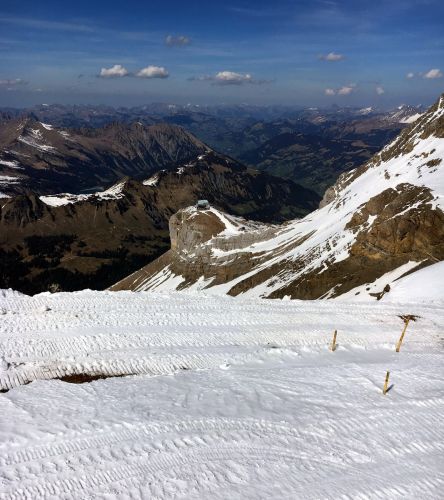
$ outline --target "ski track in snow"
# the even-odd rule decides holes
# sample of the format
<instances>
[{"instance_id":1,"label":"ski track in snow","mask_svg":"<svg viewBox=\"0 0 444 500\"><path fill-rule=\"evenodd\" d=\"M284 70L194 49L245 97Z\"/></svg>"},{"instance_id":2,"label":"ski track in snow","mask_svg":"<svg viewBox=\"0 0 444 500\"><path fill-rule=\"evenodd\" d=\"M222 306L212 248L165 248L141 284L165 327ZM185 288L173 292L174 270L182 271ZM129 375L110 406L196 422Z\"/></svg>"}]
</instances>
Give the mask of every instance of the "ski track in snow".
<instances>
[{"instance_id":1,"label":"ski track in snow","mask_svg":"<svg viewBox=\"0 0 444 500\"><path fill-rule=\"evenodd\" d=\"M444 304L358 303L323 301L266 301L181 293L84 292L38 295L32 298L8 290L0 294L0 388L11 390L0 395L0 499L170 499L260 499L277 498L332 499L441 498L444 485L444 327ZM75 385L51 379L75 373L131 376ZM402 314L416 314L420 318L409 325L400 354L393 349L403 327ZM381 392L386 370L390 370L393 387L385 397ZM328 349L333 329L338 329L338 349L333 353Z\"/></svg>"}]
</instances>

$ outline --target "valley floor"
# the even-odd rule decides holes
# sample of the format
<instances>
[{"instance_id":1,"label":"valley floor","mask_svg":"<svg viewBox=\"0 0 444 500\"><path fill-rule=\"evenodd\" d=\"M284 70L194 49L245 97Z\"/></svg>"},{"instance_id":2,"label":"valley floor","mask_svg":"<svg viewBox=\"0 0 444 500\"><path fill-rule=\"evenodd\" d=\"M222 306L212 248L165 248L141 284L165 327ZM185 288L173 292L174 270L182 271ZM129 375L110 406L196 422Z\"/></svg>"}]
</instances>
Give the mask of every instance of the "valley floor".
<instances>
[{"instance_id":1,"label":"valley floor","mask_svg":"<svg viewBox=\"0 0 444 500\"><path fill-rule=\"evenodd\" d=\"M444 480L444 303L355 303L332 301L271 301L172 293L95 292L87 291L30 297L4 290L0 294L0 389L6 392L0 393L0 499L103 499L126 498L169 499L340 499L442 499ZM400 316L410 313L419 317L409 324L400 354L394 348L404 325ZM333 329L338 329L338 348L334 353L328 349ZM83 377L109 377L75 385L59 379L71 380ZM385 396L381 393L386 370L390 370L391 389Z\"/></svg>"}]
</instances>

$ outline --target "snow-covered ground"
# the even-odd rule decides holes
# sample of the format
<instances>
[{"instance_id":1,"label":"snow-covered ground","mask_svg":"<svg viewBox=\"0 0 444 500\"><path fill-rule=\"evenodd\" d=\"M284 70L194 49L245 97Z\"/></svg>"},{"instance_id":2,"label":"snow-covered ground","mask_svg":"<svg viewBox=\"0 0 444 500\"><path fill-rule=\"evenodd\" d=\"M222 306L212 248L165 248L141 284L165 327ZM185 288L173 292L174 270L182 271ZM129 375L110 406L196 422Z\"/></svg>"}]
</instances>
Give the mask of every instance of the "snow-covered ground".
<instances>
[{"instance_id":1,"label":"snow-covered ground","mask_svg":"<svg viewBox=\"0 0 444 500\"><path fill-rule=\"evenodd\" d=\"M30 298L10 291L0 292L0 379L3 388L14 387L0 396L0 499L178 498L187 499L365 499L442 499L444 471L444 302L422 303L319 301L273 301L174 293L90 292L43 294ZM31 380L65 376L72 374L133 375L73 384L58 380ZM402 314L418 315L416 322L410 322L400 354L394 348L403 327ZM334 328L338 330L338 349L332 353L328 348ZM385 397L381 392L387 369L393 386ZM399 293L406 301L412 295Z\"/></svg>"}]
</instances>

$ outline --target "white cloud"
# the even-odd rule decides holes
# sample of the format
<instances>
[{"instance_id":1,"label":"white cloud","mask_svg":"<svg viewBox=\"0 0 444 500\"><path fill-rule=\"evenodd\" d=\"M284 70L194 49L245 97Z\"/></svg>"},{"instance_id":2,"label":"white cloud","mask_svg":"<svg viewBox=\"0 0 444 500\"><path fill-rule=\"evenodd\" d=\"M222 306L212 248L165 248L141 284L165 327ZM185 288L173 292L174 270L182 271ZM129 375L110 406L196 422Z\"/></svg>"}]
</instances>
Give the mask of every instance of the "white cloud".
<instances>
[{"instance_id":1,"label":"white cloud","mask_svg":"<svg viewBox=\"0 0 444 500\"><path fill-rule=\"evenodd\" d=\"M159 78L163 79L168 77L169 76L169 72L163 67L162 67L150 65L146 67L141 69L137 72L135 76L137 77L144 78Z\"/></svg>"},{"instance_id":2,"label":"white cloud","mask_svg":"<svg viewBox=\"0 0 444 500\"><path fill-rule=\"evenodd\" d=\"M425 73L423 77L426 79L434 79L443 77L443 73L440 71L441 70L436 68L430 70L426 73Z\"/></svg>"},{"instance_id":3,"label":"white cloud","mask_svg":"<svg viewBox=\"0 0 444 500\"><path fill-rule=\"evenodd\" d=\"M384 94L385 92L384 88L381 86L377 86L376 89L375 88L377 94L380 95Z\"/></svg>"},{"instance_id":4,"label":"white cloud","mask_svg":"<svg viewBox=\"0 0 444 500\"><path fill-rule=\"evenodd\" d=\"M324 92L326 96L343 95L349 95L354 92L355 88L356 88L356 84L352 83L349 84L336 89L332 88L326 88Z\"/></svg>"},{"instance_id":5,"label":"white cloud","mask_svg":"<svg viewBox=\"0 0 444 500\"><path fill-rule=\"evenodd\" d=\"M254 80L250 74L243 74L230 71L220 71L215 76L215 80L222 84L235 84L250 83Z\"/></svg>"},{"instance_id":6,"label":"white cloud","mask_svg":"<svg viewBox=\"0 0 444 500\"><path fill-rule=\"evenodd\" d=\"M331 52L325 55L320 55L319 58L321 60L333 62L340 61L344 59L345 57L344 55L333 52Z\"/></svg>"},{"instance_id":7,"label":"white cloud","mask_svg":"<svg viewBox=\"0 0 444 500\"><path fill-rule=\"evenodd\" d=\"M205 75L198 77L193 77L188 80L195 81L211 81L217 85L231 85L254 84L260 85L272 82L269 80L260 80L254 79L252 75L248 73L239 73L231 71L221 71L213 75Z\"/></svg>"},{"instance_id":8,"label":"white cloud","mask_svg":"<svg viewBox=\"0 0 444 500\"><path fill-rule=\"evenodd\" d=\"M189 37L182 35L177 36L169 35L165 38L165 44L169 47L181 47L189 45L191 43L191 39Z\"/></svg>"},{"instance_id":9,"label":"white cloud","mask_svg":"<svg viewBox=\"0 0 444 500\"><path fill-rule=\"evenodd\" d=\"M107 78L124 77L129 75L129 74L128 70L119 64L117 64L109 68L102 68L99 75L100 77Z\"/></svg>"},{"instance_id":10,"label":"white cloud","mask_svg":"<svg viewBox=\"0 0 444 500\"><path fill-rule=\"evenodd\" d=\"M415 74L412 72L408 72L410 73L407 73L406 77L407 79L411 79L415 77Z\"/></svg>"},{"instance_id":11,"label":"white cloud","mask_svg":"<svg viewBox=\"0 0 444 500\"><path fill-rule=\"evenodd\" d=\"M348 86L344 86L339 89L338 88L337 94L340 95L350 95L354 90L355 86L354 85L350 85Z\"/></svg>"}]
</instances>

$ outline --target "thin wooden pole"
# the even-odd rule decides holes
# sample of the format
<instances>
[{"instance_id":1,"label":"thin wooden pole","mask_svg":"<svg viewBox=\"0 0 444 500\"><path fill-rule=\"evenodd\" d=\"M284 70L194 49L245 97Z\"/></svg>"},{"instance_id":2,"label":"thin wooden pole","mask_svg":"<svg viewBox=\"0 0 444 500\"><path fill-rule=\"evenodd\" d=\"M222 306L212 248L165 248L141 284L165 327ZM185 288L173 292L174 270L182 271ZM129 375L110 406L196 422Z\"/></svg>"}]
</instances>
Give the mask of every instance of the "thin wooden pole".
<instances>
[{"instance_id":1,"label":"thin wooden pole","mask_svg":"<svg viewBox=\"0 0 444 500\"><path fill-rule=\"evenodd\" d=\"M383 389L383 394L385 395L387 393L388 389L388 385L390 372L388 370L386 373L385 381Z\"/></svg>"},{"instance_id":2,"label":"thin wooden pole","mask_svg":"<svg viewBox=\"0 0 444 500\"><path fill-rule=\"evenodd\" d=\"M336 349L336 342L337 334L337 330L335 330L333 336L333 338L330 349L333 353Z\"/></svg>"},{"instance_id":3,"label":"thin wooden pole","mask_svg":"<svg viewBox=\"0 0 444 500\"><path fill-rule=\"evenodd\" d=\"M409 322L411 318L409 316L406 320L405 318L405 325L399 340L398 341L396 347L396 352L399 352L408 326Z\"/></svg>"}]
</instances>

